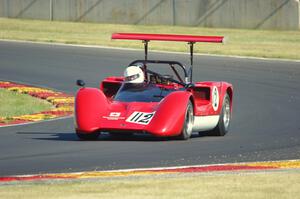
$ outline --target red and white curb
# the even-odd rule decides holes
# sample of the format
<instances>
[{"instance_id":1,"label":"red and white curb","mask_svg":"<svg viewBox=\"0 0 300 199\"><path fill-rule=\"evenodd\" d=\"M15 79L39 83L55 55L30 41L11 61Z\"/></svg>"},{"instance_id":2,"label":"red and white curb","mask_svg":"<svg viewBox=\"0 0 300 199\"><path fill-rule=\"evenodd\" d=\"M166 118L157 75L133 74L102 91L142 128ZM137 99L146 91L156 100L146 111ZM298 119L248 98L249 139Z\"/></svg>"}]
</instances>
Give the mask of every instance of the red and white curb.
<instances>
[{"instance_id":1,"label":"red and white curb","mask_svg":"<svg viewBox=\"0 0 300 199\"><path fill-rule=\"evenodd\" d=\"M30 96L46 100L52 104L53 108L49 110L38 113L9 117L0 117L0 126L7 126L26 123L35 122L47 119L52 119L56 118L69 116L73 114L74 110L74 96L61 92L54 91L49 89L43 88L27 85L11 82L5 81L0 81L0 89L6 89L10 91L30 95Z\"/></svg>"},{"instance_id":2,"label":"red and white curb","mask_svg":"<svg viewBox=\"0 0 300 199\"><path fill-rule=\"evenodd\" d=\"M72 173L65 173L47 174L33 175L11 176L6 176L0 177L0 182L29 181L48 180L71 179L69 180L76 179L101 178L110 177L133 176L150 175L155 175L181 173L197 173L220 172L229 172L252 171L266 171L271 170L294 169L300 169L300 160L289 160L285 161L258 162L243 163L221 164L205 165L173 167L142 169L119 170L107 171L92 171Z\"/></svg>"}]
</instances>

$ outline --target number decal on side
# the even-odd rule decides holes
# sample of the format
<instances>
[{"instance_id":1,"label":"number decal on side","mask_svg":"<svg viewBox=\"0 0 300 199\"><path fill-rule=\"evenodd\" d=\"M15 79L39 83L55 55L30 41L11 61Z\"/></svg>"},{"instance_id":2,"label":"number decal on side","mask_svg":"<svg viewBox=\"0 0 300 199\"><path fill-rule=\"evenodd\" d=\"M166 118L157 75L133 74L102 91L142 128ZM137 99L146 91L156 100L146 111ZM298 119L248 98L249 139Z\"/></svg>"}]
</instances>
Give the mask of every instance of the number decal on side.
<instances>
[{"instance_id":1,"label":"number decal on side","mask_svg":"<svg viewBox=\"0 0 300 199\"><path fill-rule=\"evenodd\" d=\"M126 122L136 123L138 124L142 124L146 125L149 124L153 117L155 113L155 112L150 113L138 112L136 111L130 115L127 119Z\"/></svg>"},{"instance_id":2,"label":"number decal on side","mask_svg":"<svg viewBox=\"0 0 300 199\"><path fill-rule=\"evenodd\" d=\"M219 105L219 94L218 90L216 86L213 87L212 98L212 106L215 112L216 110L217 112Z\"/></svg>"}]
</instances>

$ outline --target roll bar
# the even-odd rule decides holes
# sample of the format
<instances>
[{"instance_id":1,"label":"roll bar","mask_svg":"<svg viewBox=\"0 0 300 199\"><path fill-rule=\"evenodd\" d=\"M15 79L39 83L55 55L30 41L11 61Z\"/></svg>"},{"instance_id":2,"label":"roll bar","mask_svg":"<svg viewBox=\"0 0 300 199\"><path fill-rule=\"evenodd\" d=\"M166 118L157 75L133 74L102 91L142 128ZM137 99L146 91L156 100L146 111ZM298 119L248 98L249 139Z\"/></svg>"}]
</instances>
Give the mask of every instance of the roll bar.
<instances>
[{"instance_id":1,"label":"roll bar","mask_svg":"<svg viewBox=\"0 0 300 199\"><path fill-rule=\"evenodd\" d=\"M169 65L175 74L178 79L183 83L188 83L188 74L186 70L186 67L179 62L175 61L171 61L153 60L136 60L132 62L127 66L137 65L139 63L143 63L143 65L145 72L148 72L150 70L147 70L147 63L158 64L169 64ZM183 81L182 79L175 68L174 69L174 65L178 65L183 71L185 80Z\"/></svg>"},{"instance_id":2,"label":"roll bar","mask_svg":"<svg viewBox=\"0 0 300 199\"><path fill-rule=\"evenodd\" d=\"M156 41L174 41L185 42L189 45L190 53L190 80L188 81L192 82L193 64L193 58L194 44L198 42L220 43L224 43L224 37L222 36L202 36L186 35L164 34L153 34L131 33L114 33L111 38L114 39L135 40L140 40L142 41L144 45L145 59L147 62L148 58L148 45L149 41L153 40ZM184 69L186 78L188 77L187 76L185 68ZM145 65L145 70L147 70L146 66ZM157 62L152 62L155 63L159 63Z\"/></svg>"}]
</instances>

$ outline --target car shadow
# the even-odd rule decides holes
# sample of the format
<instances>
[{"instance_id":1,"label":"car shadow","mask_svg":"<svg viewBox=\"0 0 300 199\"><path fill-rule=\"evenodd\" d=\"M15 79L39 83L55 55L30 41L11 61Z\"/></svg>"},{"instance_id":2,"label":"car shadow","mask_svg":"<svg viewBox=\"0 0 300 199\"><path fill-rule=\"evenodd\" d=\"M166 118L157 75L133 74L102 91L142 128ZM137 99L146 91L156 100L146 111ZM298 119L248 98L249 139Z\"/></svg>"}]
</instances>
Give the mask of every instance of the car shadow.
<instances>
[{"instance_id":1,"label":"car shadow","mask_svg":"<svg viewBox=\"0 0 300 199\"><path fill-rule=\"evenodd\" d=\"M75 133L73 132L56 133L52 132L17 132L16 134L20 135L24 135L24 138L38 140L45 140L62 141L78 141L78 139Z\"/></svg>"},{"instance_id":2,"label":"car shadow","mask_svg":"<svg viewBox=\"0 0 300 199\"><path fill-rule=\"evenodd\" d=\"M173 137L156 137L152 135L148 134L143 134L121 135L111 135L108 133L103 133L95 140L80 140L75 133L76 132L17 132L16 134L20 135L24 135L25 139L43 140L48 141L70 141L91 142L96 142L119 141L123 141L144 142L149 142L170 141L182 141ZM208 136L208 135L204 134L198 135L198 133L194 133L193 135L192 133L191 139Z\"/></svg>"}]
</instances>

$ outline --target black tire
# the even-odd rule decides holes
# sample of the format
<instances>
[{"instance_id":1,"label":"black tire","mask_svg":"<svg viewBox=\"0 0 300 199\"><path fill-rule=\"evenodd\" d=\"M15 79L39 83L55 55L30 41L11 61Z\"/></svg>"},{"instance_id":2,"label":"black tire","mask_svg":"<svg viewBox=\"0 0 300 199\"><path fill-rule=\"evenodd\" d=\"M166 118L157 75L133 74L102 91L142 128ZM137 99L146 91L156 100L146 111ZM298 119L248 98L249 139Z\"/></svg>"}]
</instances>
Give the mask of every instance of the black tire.
<instances>
[{"instance_id":1,"label":"black tire","mask_svg":"<svg viewBox=\"0 0 300 199\"><path fill-rule=\"evenodd\" d=\"M189 102L186 109L185 115L185 119L181 134L178 137L178 139L182 140L186 140L190 138L192 133L193 126L194 120L194 116L193 105L190 100Z\"/></svg>"},{"instance_id":2,"label":"black tire","mask_svg":"<svg viewBox=\"0 0 300 199\"><path fill-rule=\"evenodd\" d=\"M226 92L226 95L224 97L222 108L219 120L217 125L213 130L209 132L210 135L217 136L224 136L228 131L230 126L231 118L231 107L230 98L228 94Z\"/></svg>"},{"instance_id":3,"label":"black tire","mask_svg":"<svg viewBox=\"0 0 300 199\"><path fill-rule=\"evenodd\" d=\"M77 130L76 134L80 140L97 140L97 137L98 139L100 133L98 132L86 134L78 131Z\"/></svg>"}]
</instances>

